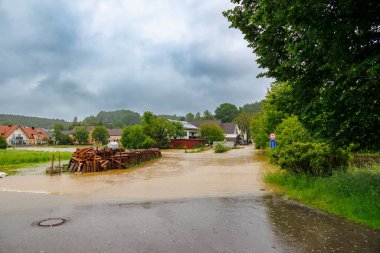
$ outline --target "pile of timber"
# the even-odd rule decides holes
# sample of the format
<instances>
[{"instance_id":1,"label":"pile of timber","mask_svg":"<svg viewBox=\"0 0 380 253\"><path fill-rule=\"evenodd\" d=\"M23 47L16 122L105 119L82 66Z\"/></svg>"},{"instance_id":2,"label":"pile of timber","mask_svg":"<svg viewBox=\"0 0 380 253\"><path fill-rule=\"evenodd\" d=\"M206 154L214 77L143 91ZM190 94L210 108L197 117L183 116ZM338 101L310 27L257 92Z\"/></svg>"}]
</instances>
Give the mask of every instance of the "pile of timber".
<instances>
[{"instance_id":1,"label":"pile of timber","mask_svg":"<svg viewBox=\"0 0 380 253\"><path fill-rule=\"evenodd\" d=\"M68 164L70 172L82 173L104 171L110 169L119 169L126 168L129 166L160 157L161 157L161 153L159 149L154 148L141 150L133 150L125 151L122 149L117 149L103 148L101 149L89 147L90 148L85 148L77 149L73 154L72 158Z\"/></svg>"}]
</instances>

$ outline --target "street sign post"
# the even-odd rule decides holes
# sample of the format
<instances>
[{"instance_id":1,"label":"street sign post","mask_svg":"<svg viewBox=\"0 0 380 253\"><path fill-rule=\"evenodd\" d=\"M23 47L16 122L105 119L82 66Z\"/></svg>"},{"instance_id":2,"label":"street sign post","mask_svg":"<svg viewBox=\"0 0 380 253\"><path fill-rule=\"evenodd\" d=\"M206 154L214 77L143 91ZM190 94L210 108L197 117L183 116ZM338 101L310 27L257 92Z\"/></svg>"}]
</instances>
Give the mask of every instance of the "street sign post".
<instances>
[{"instance_id":1,"label":"street sign post","mask_svg":"<svg viewBox=\"0 0 380 253\"><path fill-rule=\"evenodd\" d=\"M270 136L270 148L274 149L275 147L276 149L276 137L275 133L270 133L269 138Z\"/></svg>"}]
</instances>

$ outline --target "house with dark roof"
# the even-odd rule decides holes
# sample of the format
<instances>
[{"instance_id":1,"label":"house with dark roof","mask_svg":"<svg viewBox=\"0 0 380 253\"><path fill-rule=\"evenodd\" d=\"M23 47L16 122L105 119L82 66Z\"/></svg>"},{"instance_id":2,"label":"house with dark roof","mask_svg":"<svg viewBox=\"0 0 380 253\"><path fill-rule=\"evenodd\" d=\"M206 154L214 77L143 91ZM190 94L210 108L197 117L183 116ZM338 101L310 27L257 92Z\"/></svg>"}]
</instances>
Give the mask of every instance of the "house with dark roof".
<instances>
[{"instance_id":1,"label":"house with dark roof","mask_svg":"<svg viewBox=\"0 0 380 253\"><path fill-rule=\"evenodd\" d=\"M181 123L185 132L185 136L184 136L179 139L199 139L200 137L200 133L199 128L186 121L185 121L169 120L173 122L177 122Z\"/></svg>"},{"instance_id":2,"label":"house with dark roof","mask_svg":"<svg viewBox=\"0 0 380 253\"><path fill-rule=\"evenodd\" d=\"M208 124L213 123L219 125L223 130L225 135L226 141L235 144L239 143L239 141L241 138L241 132L237 124L233 123L223 123L219 120L196 120L188 122L198 128L203 124Z\"/></svg>"},{"instance_id":3,"label":"house with dark roof","mask_svg":"<svg viewBox=\"0 0 380 253\"><path fill-rule=\"evenodd\" d=\"M123 129L122 129L116 128L118 129L108 129L109 136L108 141L111 142L118 142L116 143L120 142L121 137L122 135Z\"/></svg>"}]
</instances>

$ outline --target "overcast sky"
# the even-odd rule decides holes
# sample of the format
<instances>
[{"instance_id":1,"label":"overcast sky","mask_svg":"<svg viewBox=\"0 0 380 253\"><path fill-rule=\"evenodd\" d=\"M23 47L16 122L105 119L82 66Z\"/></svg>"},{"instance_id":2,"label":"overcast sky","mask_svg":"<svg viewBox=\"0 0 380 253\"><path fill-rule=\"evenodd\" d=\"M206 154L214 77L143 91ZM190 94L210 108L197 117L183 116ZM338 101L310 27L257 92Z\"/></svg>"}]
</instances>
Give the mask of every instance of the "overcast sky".
<instances>
[{"instance_id":1,"label":"overcast sky","mask_svg":"<svg viewBox=\"0 0 380 253\"><path fill-rule=\"evenodd\" d=\"M213 112L220 103L229 102L238 106L263 99L271 81L255 77L259 72L254 56L239 30L230 29L227 20L222 16L222 12L232 7L228 0L88 0L75 1L67 0L0 0L0 113L15 114L72 120L77 115L81 121L85 116L96 115L100 110L107 111L121 109L129 109L141 113L148 110L158 114L171 114L184 115L189 112L202 112L207 109Z\"/></svg>"}]
</instances>

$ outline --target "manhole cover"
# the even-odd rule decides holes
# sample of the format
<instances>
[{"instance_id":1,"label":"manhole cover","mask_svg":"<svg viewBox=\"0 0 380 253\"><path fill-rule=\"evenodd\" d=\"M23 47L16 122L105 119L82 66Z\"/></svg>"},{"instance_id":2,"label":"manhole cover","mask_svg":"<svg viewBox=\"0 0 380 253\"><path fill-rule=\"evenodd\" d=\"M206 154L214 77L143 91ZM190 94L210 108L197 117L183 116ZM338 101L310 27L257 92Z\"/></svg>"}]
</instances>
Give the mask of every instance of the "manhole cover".
<instances>
[{"instance_id":1,"label":"manhole cover","mask_svg":"<svg viewBox=\"0 0 380 253\"><path fill-rule=\"evenodd\" d=\"M66 218L47 218L49 219L40 220L42 221L37 221L32 223L32 226L47 227L54 227L62 225L70 221L70 219Z\"/></svg>"}]
</instances>

